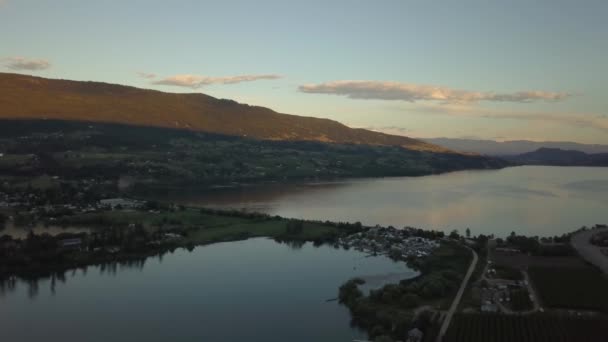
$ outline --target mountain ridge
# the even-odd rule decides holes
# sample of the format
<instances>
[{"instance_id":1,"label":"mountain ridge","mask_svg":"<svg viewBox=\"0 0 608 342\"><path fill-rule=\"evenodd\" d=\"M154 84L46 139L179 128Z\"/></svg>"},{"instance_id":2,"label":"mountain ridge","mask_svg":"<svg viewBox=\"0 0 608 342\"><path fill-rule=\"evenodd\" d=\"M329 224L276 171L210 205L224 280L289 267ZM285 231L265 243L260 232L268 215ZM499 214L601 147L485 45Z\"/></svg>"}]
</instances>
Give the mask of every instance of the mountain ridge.
<instances>
[{"instance_id":1,"label":"mountain ridge","mask_svg":"<svg viewBox=\"0 0 608 342\"><path fill-rule=\"evenodd\" d=\"M512 156L535 151L541 148L556 148L564 150L572 150L584 152L589 154L600 153L608 153L608 145L594 144L585 144L573 142L561 141L549 141L541 142L526 140L516 140L500 142L492 140L471 139L451 138L426 138L421 140L423 140L433 144L437 144L456 151L474 153L493 156Z\"/></svg>"},{"instance_id":2,"label":"mountain ridge","mask_svg":"<svg viewBox=\"0 0 608 342\"><path fill-rule=\"evenodd\" d=\"M398 146L411 150L444 153L456 153L447 148L411 138L352 128L333 120L279 113L268 108L238 103L232 100L218 99L202 93L171 93L128 86L99 82L62 80L10 73L0 73L0 119L43 119L123 124L156 127L173 128L267 140L292 141L315 141L327 143Z\"/></svg>"},{"instance_id":3,"label":"mountain ridge","mask_svg":"<svg viewBox=\"0 0 608 342\"><path fill-rule=\"evenodd\" d=\"M581 151L571 150L566 150L555 148L548 148L544 147L534 151L512 156L503 156L504 159L517 163L528 165L542 165L565 166L608 166L608 153L603 153L589 154Z\"/></svg>"}]
</instances>

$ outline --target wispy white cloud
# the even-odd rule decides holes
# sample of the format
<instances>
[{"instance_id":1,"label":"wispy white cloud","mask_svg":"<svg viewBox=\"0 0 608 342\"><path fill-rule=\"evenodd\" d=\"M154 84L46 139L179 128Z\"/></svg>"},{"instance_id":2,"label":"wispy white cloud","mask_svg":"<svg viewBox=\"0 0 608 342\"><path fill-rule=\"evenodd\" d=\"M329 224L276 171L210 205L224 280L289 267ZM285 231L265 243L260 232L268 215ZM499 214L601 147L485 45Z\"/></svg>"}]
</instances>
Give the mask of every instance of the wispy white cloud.
<instances>
[{"instance_id":1,"label":"wispy white cloud","mask_svg":"<svg viewBox=\"0 0 608 342\"><path fill-rule=\"evenodd\" d=\"M49 69L51 67L51 63L47 60L43 59L34 59L23 57L9 57L3 59L4 65L8 68L12 70L23 70L36 71Z\"/></svg>"},{"instance_id":2,"label":"wispy white cloud","mask_svg":"<svg viewBox=\"0 0 608 342\"><path fill-rule=\"evenodd\" d=\"M608 132L608 115L600 115L592 113L562 112L519 111L515 111L474 107L458 104L442 105L430 104L422 105L416 104L414 111L424 113L431 113L455 116L491 119L497 119L524 120L542 122L551 122L569 126L575 126L585 128L591 128L603 131ZM408 111L413 110L408 108Z\"/></svg>"},{"instance_id":3,"label":"wispy white cloud","mask_svg":"<svg viewBox=\"0 0 608 342\"><path fill-rule=\"evenodd\" d=\"M141 72L137 72L138 76L140 76L142 78L148 79L152 79L156 77L156 74L152 73Z\"/></svg>"},{"instance_id":4,"label":"wispy white cloud","mask_svg":"<svg viewBox=\"0 0 608 342\"><path fill-rule=\"evenodd\" d=\"M411 102L422 101L434 101L444 103L474 103L482 101L503 102L559 101L568 98L571 94L559 92L535 91L525 91L510 93L478 92L454 89L442 86L423 85L389 81L358 81L342 80L316 84L300 85L299 90L306 93L327 94L345 96L352 99L362 99L395 100Z\"/></svg>"},{"instance_id":5,"label":"wispy white cloud","mask_svg":"<svg viewBox=\"0 0 608 342\"><path fill-rule=\"evenodd\" d=\"M160 80L152 82L152 84L185 87L194 89L209 85L222 84L224 85L229 84L235 84L245 82L250 82L260 80L272 80L281 78L281 76L272 74L252 75L225 76L223 77L211 77L185 74L183 75L176 75L164 78Z\"/></svg>"}]
</instances>

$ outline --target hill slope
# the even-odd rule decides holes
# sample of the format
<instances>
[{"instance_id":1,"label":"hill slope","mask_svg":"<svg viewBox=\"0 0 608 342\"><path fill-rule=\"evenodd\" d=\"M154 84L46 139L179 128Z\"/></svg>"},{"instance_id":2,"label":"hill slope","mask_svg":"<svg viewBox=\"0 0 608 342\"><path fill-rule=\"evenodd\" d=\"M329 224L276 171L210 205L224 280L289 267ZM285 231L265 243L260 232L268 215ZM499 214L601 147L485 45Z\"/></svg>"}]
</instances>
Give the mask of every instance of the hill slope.
<instances>
[{"instance_id":1,"label":"hill slope","mask_svg":"<svg viewBox=\"0 0 608 342\"><path fill-rule=\"evenodd\" d=\"M517 163L533 165L545 165L568 166L608 166L608 153L588 154L583 152L570 150L565 150L553 148L541 148L535 151L513 156L505 156L504 158Z\"/></svg>"},{"instance_id":2,"label":"hill slope","mask_svg":"<svg viewBox=\"0 0 608 342\"><path fill-rule=\"evenodd\" d=\"M0 73L0 119L41 119L70 120L183 129L267 140L296 141L313 141L348 144L383 145L400 146L412 150L449 153L448 149L414 139L374 132L362 129L353 129L332 120L281 114L267 108L251 106L228 100L217 99L203 94L177 94L104 83L48 79L18 74Z\"/></svg>"},{"instance_id":3,"label":"hill slope","mask_svg":"<svg viewBox=\"0 0 608 342\"><path fill-rule=\"evenodd\" d=\"M572 150L584 152L589 154L600 153L608 153L608 145L588 144L583 144L571 142L541 142L522 140L500 142L489 140L458 139L456 138L429 138L424 140L429 143L439 145L452 150L494 156L511 156L535 151L541 148L555 148L563 150Z\"/></svg>"},{"instance_id":4,"label":"hill slope","mask_svg":"<svg viewBox=\"0 0 608 342\"><path fill-rule=\"evenodd\" d=\"M180 129L74 121L40 120L12 120L0 119L0 188L6 181L28 187L30 183L48 183L49 178L81 183L85 188L92 179L99 184L113 184L119 187L123 178L133 179L129 182L139 192L196 189L202 187L243 183L331 179L361 177L416 176L467 169L484 169L505 167L507 163L499 159L475 155L418 151L392 146L353 144L330 144L321 142L264 140L197 132Z\"/></svg>"}]
</instances>

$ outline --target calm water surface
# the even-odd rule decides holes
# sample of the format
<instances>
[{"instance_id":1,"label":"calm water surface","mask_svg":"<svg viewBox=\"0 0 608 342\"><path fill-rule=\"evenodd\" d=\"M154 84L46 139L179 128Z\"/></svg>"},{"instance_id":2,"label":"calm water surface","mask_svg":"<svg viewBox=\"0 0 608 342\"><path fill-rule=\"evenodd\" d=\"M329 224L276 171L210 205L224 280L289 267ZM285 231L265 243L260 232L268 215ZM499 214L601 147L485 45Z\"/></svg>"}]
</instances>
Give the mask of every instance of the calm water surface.
<instances>
[{"instance_id":1,"label":"calm water surface","mask_svg":"<svg viewBox=\"0 0 608 342\"><path fill-rule=\"evenodd\" d=\"M355 275L368 279L371 287L379 287L385 283L413 277L418 274L401 263L396 263L385 257L367 257L362 253L351 250L347 251L327 246L315 247L308 243L298 250L262 237L244 241L216 244L197 248L192 251L178 250L161 258L148 258L144 264L128 267L89 267L87 271L68 272L65 281L41 280L36 285L20 282L11 290L5 286L0 301L0 341L14 342L47 341L202 341L351 341L355 338L366 338L365 334L350 327L350 316L347 309L336 302L325 302L337 296L338 286Z\"/></svg>"},{"instance_id":2,"label":"calm water surface","mask_svg":"<svg viewBox=\"0 0 608 342\"><path fill-rule=\"evenodd\" d=\"M448 231L458 229L462 232L469 226L473 233L505 235L513 231L530 235L549 236L570 232L582 226L608 222L608 168L526 166L486 171L465 171L431 176L357 180L314 184L257 186L234 189L221 189L174 198L182 203L235 208L259 211L289 217L352 222L357 221L370 225L410 226Z\"/></svg>"}]
</instances>

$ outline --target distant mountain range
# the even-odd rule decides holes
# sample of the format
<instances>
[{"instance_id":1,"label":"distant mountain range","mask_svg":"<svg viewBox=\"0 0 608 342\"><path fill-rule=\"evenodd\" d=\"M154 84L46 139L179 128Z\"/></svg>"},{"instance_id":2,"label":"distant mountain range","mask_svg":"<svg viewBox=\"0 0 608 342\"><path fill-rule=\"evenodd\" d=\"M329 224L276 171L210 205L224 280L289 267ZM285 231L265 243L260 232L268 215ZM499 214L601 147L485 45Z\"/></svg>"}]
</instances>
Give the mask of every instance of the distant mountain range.
<instances>
[{"instance_id":1,"label":"distant mountain range","mask_svg":"<svg viewBox=\"0 0 608 342\"><path fill-rule=\"evenodd\" d=\"M513 156L504 156L502 158L517 164L534 165L574 166L608 166L608 153L588 154L580 151L556 149L557 148L540 148L538 150Z\"/></svg>"},{"instance_id":2,"label":"distant mountain range","mask_svg":"<svg viewBox=\"0 0 608 342\"><path fill-rule=\"evenodd\" d=\"M522 154L536 151L543 148L554 149L559 149L569 151L580 151L588 154L603 153L608 153L608 145L601 145L583 144L571 142L540 142L521 140L500 142L489 140L455 139L451 138L431 138L424 140L432 144L436 144L444 147L450 149L463 152L475 153L492 156L509 156Z\"/></svg>"},{"instance_id":3,"label":"distant mountain range","mask_svg":"<svg viewBox=\"0 0 608 342\"><path fill-rule=\"evenodd\" d=\"M398 146L411 150L444 153L452 153L448 149L419 140L401 136L390 135L367 130L350 128L338 122L327 119L281 114L267 108L241 104L231 100L219 99L203 94L177 94L104 83L48 79L18 74L0 73L0 119L42 119L124 124L189 130L257 139L281 141L314 141L327 143Z\"/></svg>"}]
</instances>

